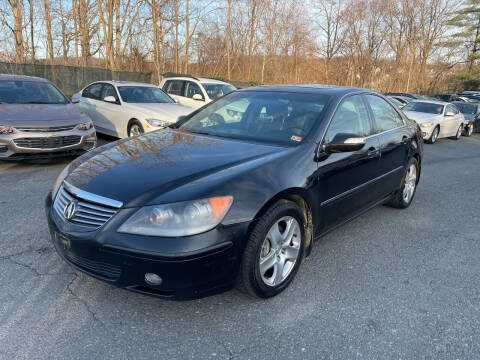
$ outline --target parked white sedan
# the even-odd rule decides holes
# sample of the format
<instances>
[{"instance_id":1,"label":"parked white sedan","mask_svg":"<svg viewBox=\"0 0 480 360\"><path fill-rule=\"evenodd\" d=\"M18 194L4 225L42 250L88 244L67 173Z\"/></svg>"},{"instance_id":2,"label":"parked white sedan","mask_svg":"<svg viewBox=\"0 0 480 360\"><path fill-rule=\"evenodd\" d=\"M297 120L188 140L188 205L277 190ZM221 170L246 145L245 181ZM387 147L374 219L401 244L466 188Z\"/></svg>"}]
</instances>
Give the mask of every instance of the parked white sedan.
<instances>
[{"instance_id":1,"label":"parked white sedan","mask_svg":"<svg viewBox=\"0 0 480 360\"><path fill-rule=\"evenodd\" d=\"M432 144L435 143L438 138L449 137L457 140L461 137L465 121L463 114L452 104L439 101L432 101L423 100L419 101L413 101L404 106L402 110L408 118L415 121L420 126L424 140L428 143Z\"/></svg>"},{"instance_id":2,"label":"parked white sedan","mask_svg":"<svg viewBox=\"0 0 480 360\"><path fill-rule=\"evenodd\" d=\"M90 84L79 92L73 95L72 100L80 110L91 118L97 131L109 135L122 138L141 134L159 129L176 122L180 116L186 115L195 110L179 104L155 85L133 82L111 81L101 81Z\"/></svg>"}]
</instances>

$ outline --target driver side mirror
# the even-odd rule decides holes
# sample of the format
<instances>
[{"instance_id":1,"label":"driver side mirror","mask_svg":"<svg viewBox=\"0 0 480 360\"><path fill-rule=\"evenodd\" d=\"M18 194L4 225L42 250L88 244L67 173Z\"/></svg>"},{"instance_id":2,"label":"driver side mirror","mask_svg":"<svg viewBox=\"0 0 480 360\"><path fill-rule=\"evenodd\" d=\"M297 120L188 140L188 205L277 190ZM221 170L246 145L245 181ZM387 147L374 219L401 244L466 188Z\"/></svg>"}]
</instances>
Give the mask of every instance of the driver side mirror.
<instances>
[{"instance_id":1,"label":"driver side mirror","mask_svg":"<svg viewBox=\"0 0 480 360\"><path fill-rule=\"evenodd\" d=\"M75 94L71 97L71 101L74 105L75 104L80 102L80 95L77 93Z\"/></svg>"},{"instance_id":2,"label":"driver side mirror","mask_svg":"<svg viewBox=\"0 0 480 360\"><path fill-rule=\"evenodd\" d=\"M105 97L104 97L103 101L110 103L117 103L117 101L114 96L107 96Z\"/></svg>"},{"instance_id":3,"label":"driver side mirror","mask_svg":"<svg viewBox=\"0 0 480 360\"><path fill-rule=\"evenodd\" d=\"M192 98L194 100L200 101L204 101L204 97L200 94L194 94Z\"/></svg>"},{"instance_id":4,"label":"driver side mirror","mask_svg":"<svg viewBox=\"0 0 480 360\"><path fill-rule=\"evenodd\" d=\"M446 111L444 116L447 117L454 116L454 115L453 111Z\"/></svg>"},{"instance_id":5,"label":"driver side mirror","mask_svg":"<svg viewBox=\"0 0 480 360\"><path fill-rule=\"evenodd\" d=\"M362 149L366 143L365 137L360 136L353 134L344 133L340 133L335 136L331 142L323 145L322 149L326 154L346 152L352 152L357 151Z\"/></svg>"}]
</instances>

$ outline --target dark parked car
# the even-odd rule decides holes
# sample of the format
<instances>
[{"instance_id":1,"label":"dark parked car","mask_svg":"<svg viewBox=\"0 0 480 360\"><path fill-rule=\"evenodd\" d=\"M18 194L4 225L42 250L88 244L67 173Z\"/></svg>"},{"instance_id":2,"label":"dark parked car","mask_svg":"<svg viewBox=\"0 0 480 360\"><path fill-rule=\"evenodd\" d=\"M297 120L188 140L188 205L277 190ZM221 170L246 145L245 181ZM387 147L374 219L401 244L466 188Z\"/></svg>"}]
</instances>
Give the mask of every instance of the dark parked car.
<instances>
[{"instance_id":1,"label":"dark parked car","mask_svg":"<svg viewBox=\"0 0 480 360\"><path fill-rule=\"evenodd\" d=\"M464 116L466 123L464 127L464 135L468 137L472 135L473 132L480 132L480 103L472 103L454 102L453 104L457 107Z\"/></svg>"},{"instance_id":2,"label":"dark parked car","mask_svg":"<svg viewBox=\"0 0 480 360\"><path fill-rule=\"evenodd\" d=\"M389 92L384 94L384 95L389 96L400 96L412 99L413 100L423 100L426 98L422 96L421 95L408 93L396 92Z\"/></svg>"},{"instance_id":3,"label":"dark parked car","mask_svg":"<svg viewBox=\"0 0 480 360\"><path fill-rule=\"evenodd\" d=\"M306 86L271 86L238 90L188 115L171 128L105 145L76 159L60 175L46 201L48 222L55 247L65 261L89 275L135 292L173 299L189 299L209 295L231 288L236 284L247 293L261 297L271 297L285 289L294 277L304 257L309 254L314 240L378 204L388 204L397 208L407 208L412 201L420 175L423 149L418 127L393 106L386 98L370 90L338 87Z\"/></svg>"},{"instance_id":4,"label":"dark parked car","mask_svg":"<svg viewBox=\"0 0 480 360\"><path fill-rule=\"evenodd\" d=\"M79 155L95 147L97 139L93 124L89 118L77 111L63 93L50 82L44 79L35 77L10 75L0 75L0 160L16 160L38 158L46 158L69 155Z\"/></svg>"},{"instance_id":5,"label":"dark parked car","mask_svg":"<svg viewBox=\"0 0 480 360\"><path fill-rule=\"evenodd\" d=\"M463 99L456 94L435 94L430 96L433 99L442 101L447 102L465 102Z\"/></svg>"}]
</instances>

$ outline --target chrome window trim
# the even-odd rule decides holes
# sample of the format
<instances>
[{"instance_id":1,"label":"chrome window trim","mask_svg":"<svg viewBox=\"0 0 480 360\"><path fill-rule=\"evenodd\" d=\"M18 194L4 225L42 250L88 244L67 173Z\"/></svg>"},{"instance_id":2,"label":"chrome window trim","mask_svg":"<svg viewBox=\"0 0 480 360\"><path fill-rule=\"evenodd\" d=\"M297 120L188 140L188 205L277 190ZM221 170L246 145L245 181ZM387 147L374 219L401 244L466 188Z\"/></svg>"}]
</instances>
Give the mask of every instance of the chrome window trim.
<instances>
[{"instance_id":1,"label":"chrome window trim","mask_svg":"<svg viewBox=\"0 0 480 360\"><path fill-rule=\"evenodd\" d=\"M123 206L123 202L108 198L98 195L79 189L65 181L64 180L63 186L70 192L77 197L81 199L101 205L103 205L115 208L120 208Z\"/></svg>"}]
</instances>

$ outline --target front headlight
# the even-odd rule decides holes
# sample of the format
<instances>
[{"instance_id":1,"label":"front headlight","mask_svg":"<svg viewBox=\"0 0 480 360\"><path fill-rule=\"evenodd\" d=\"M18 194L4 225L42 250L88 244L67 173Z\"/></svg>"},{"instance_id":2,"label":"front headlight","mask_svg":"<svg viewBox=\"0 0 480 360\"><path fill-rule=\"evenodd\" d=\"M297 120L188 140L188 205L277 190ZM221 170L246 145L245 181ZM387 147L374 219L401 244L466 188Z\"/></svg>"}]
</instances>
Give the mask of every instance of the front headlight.
<instances>
[{"instance_id":1,"label":"front headlight","mask_svg":"<svg viewBox=\"0 0 480 360\"><path fill-rule=\"evenodd\" d=\"M430 122L426 123L423 123L419 125L422 127L432 127L434 124Z\"/></svg>"},{"instance_id":2,"label":"front headlight","mask_svg":"<svg viewBox=\"0 0 480 360\"><path fill-rule=\"evenodd\" d=\"M14 132L14 128L10 126L4 126L0 125L0 135L6 135L10 134Z\"/></svg>"},{"instance_id":3,"label":"front headlight","mask_svg":"<svg viewBox=\"0 0 480 360\"><path fill-rule=\"evenodd\" d=\"M151 125L157 127L161 127L163 128L168 126L172 123L171 122L158 119L150 118L148 119L144 119Z\"/></svg>"},{"instance_id":4,"label":"front headlight","mask_svg":"<svg viewBox=\"0 0 480 360\"><path fill-rule=\"evenodd\" d=\"M77 128L80 130L84 130L85 131L91 129L93 127L93 123L90 121L88 122L82 123L78 125L77 124Z\"/></svg>"},{"instance_id":5,"label":"front headlight","mask_svg":"<svg viewBox=\"0 0 480 360\"><path fill-rule=\"evenodd\" d=\"M131 216L118 230L118 232L142 235L172 237L193 235L207 231L212 229L220 223L232 205L233 200L233 196L224 196L192 201L169 204L143 207Z\"/></svg>"},{"instance_id":6,"label":"front headlight","mask_svg":"<svg viewBox=\"0 0 480 360\"><path fill-rule=\"evenodd\" d=\"M61 185L63 181L66 177L68 173L68 171L69 165L67 165L61 172L57 178L53 188L52 191L52 199L54 199L57 192Z\"/></svg>"}]
</instances>

